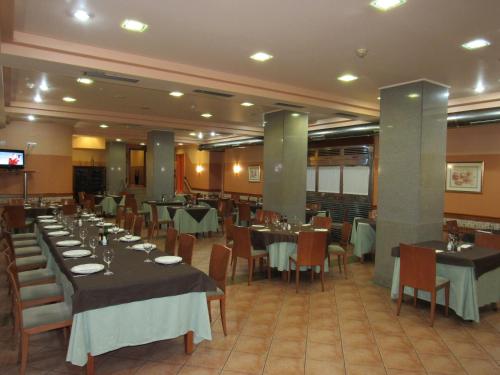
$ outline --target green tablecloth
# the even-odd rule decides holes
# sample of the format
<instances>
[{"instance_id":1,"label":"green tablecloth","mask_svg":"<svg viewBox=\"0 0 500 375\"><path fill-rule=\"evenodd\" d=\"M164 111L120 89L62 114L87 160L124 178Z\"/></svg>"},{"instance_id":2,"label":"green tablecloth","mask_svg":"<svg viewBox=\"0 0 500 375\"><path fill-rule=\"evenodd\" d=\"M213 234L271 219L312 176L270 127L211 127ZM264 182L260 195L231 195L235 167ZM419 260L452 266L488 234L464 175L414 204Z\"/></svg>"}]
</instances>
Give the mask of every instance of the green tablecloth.
<instances>
[{"instance_id":1,"label":"green tablecloth","mask_svg":"<svg viewBox=\"0 0 500 375\"><path fill-rule=\"evenodd\" d=\"M479 307L500 301L500 268L491 271L483 274L476 281L473 267L464 267L437 263L436 272L438 276L444 277L450 280L450 296L449 307L454 310L456 314L466 320L471 320L476 322L480 322ZM392 299L397 299L399 290L400 258L396 258L392 282L391 295ZM444 288L437 293L437 304L444 305ZM430 293L419 291L418 297L430 302ZM405 294L413 296L413 288L405 287Z\"/></svg>"},{"instance_id":2,"label":"green tablecloth","mask_svg":"<svg viewBox=\"0 0 500 375\"><path fill-rule=\"evenodd\" d=\"M218 229L218 223L217 210L214 208L210 208L210 209L202 220L199 222L192 217L184 208L178 208L173 218L174 224L175 229L180 233L199 233L216 232Z\"/></svg>"},{"instance_id":3,"label":"green tablecloth","mask_svg":"<svg viewBox=\"0 0 500 375\"><path fill-rule=\"evenodd\" d=\"M157 206L158 215L158 219L160 222L164 221L168 221L172 220L170 217L167 207L168 206ZM149 218L152 218L151 210L151 206L149 203L145 202L142 205L142 210L146 212L147 213Z\"/></svg>"},{"instance_id":4,"label":"green tablecloth","mask_svg":"<svg viewBox=\"0 0 500 375\"><path fill-rule=\"evenodd\" d=\"M297 244L292 242L276 242L266 247L269 254L269 260L271 268L276 268L280 271L286 271L290 268L289 261L289 256L297 252ZM328 273L329 267L328 260L325 259L324 271ZM320 266L315 266L315 272L318 273L320 272ZM300 270L304 271L311 268L303 266ZM295 271L295 265L293 262L291 269Z\"/></svg>"},{"instance_id":5,"label":"green tablecloth","mask_svg":"<svg viewBox=\"0 0 500 375\"><path fill-rule=\"evenodd\" d=\"M188 293L181 295L145 300L106 307L87 311L73 315L73 322L66 360L77 366L84 366L87 361L87 353L95 356L127 346L140 345L156 341L175 338L183 335L189 331L194 331L194 344L206 340L211 340L211 330L206 299L206 293ZM65 301L71 308L74 291L72 284L60 270L53 257L46 243L38 236L39 241L43 254L48 257L47 267L54 271L57 281L63 288Z\"/></svg>"},{"instance_id":6,"label":"green tablecloth","mask_svg":"<svg viewBox=\"0 0 500 375\"><path fill-rule=\"evenodd\" d=\"M369 224L360 222L359 224L357 221L362 218L356 217L355 219L354 217L351 233L350 243L354 245L353 254L356 256L361 258L364 255L372 252L375 246L376 232Z\"/></svg>"},{"instance_id":7,"label":"green tablecloth","mask_svg":"<svg viewBox=\"0 0 500 375\"><path fill-rule=\"evenodd\" d=\"M100 204L102 207L103 213L111 216L116 215L117 206L118 206L117 204L114 198L110 196L105 196L107 197L104 197ZM125 204L125 199L123 196L120 202L119 206L124 206Z\"/></svg>"}]
</instances>

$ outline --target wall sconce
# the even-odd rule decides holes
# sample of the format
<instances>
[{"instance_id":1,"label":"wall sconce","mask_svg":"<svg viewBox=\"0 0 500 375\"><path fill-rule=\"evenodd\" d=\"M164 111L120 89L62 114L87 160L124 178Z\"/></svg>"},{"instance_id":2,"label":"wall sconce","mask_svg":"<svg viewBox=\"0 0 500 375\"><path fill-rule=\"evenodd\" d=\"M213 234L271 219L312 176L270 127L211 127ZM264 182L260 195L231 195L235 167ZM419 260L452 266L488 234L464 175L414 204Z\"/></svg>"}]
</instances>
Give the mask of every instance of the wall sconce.
<instances>
[{"instance_id":1,"label":"wall sconce","mask_svg":"<svg viewBox=\"0 0 500 375\"><path fill-rule=\"evenodd\" d=\"M234 174L238 175L241 171L242 169L240 165L238 164L234 164L233 169Z\"/></svg>"},{"instance_id":2,"label":"wall sconce","mask_svg":"<svg viewBox=\"0 0 500 375\"><path fill-rule=\"evenodd\" d=\"M203 172L204 169L202 165L196 165L196 168L195 169L198 174L202 172Z\"/></svg>"}]
</instances>

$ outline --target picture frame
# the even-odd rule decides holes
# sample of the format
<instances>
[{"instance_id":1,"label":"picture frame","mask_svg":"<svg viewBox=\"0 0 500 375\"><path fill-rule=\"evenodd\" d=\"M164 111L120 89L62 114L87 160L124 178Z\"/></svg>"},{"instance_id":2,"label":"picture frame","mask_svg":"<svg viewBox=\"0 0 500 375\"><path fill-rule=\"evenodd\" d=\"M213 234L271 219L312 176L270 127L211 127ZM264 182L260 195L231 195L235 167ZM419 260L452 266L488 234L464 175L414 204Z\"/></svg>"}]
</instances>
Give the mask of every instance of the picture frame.
<instances>
[{"instance_id":1,"label":"picture frame","mask_svg":"<svg viewBox=\"0 0 500 375\"><path fill-rule=\"evenodd\" d=\"M446 175L446 191L451 192L472 193L481 194L483 186L484 164L482 160L477 162L447 162Z\"/></svg>"},{"instance_id":2,"label":"picture frame","mask_svg":"<svg viewBox=\"0 0 500 375\"><path fill-rule=\"evenodd\" d=\"M251 182L260 182L261 180L261 173L260 166L248 166L248 181Z\"/></svg>"}]
</instances>

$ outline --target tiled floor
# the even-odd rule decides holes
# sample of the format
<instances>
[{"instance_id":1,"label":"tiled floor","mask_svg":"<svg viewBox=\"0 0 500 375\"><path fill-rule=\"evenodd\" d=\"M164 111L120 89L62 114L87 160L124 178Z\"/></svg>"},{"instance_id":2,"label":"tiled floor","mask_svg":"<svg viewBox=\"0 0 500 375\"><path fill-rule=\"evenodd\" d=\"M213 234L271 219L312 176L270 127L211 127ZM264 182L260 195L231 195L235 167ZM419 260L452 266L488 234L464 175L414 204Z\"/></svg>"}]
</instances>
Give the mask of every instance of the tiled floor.
<instances>
[{"instance_id":1,"label":"tiled floor","mask_svg":"<svg viewBox=\"0 0 500 375\"><path fill-rule=\"evenodd\" d=\"M249 287L246 283L247 268L243 263L238 266L238 282L228 287L227 318L229 335L224 338L217 308L213 303L212 312L214 319L212 327L213 341L201 343L192 355L184 355L182 338L142 346L125 348L97 357L96 362L97 374L194 374L198 375L211 374L347 374L351 375L406 374L500 374L500 313L489 309L482 312L480 324L467 323L456 317L445 318L439 308L434 328L428 326L429 307L424 303L415 308L410 304L404 305L400 317L395 316L395 304L390 300L389 290L372 284L373 264L350 264L349 276L347 281L336 272L328 274L326 281L326 291L322 292L318 281L310 282L308 277L302 277L300 292L296 294L293 284L287 285L276 273L270 282L260 277ZM65 351L61 333L54 332L34 338L31 343L28 374L81 374L83 369L64 363ZM11 322L8 314L9 300L3 275L0 279L0 374L17 374L17 348L11 333ZM198 239L193 260L194 266L207 271L211 244L222 241L221 237Z\"/></svg>"}]
</instances>

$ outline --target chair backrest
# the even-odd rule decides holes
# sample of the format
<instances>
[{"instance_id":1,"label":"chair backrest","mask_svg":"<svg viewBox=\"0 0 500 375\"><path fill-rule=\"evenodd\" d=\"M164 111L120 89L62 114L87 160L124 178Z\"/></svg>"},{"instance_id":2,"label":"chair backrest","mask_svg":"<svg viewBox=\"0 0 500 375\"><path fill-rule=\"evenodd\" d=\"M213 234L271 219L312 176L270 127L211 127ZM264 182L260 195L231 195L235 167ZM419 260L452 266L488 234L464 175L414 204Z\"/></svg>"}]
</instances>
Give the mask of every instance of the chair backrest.
<instances>
[{"instance_id":1,"label":"chair backrest","mask_svg":"<svg viewBox=\"0 0 500 375\"><path fill-rule=\"evenodd\" d=\"M191 265L192 261L193 250L195 241L195 237L189 234L182 233L179 237L178 250L178 256L182 257L184 263Z\"/></svg>"},{"instance_id":2,"label":"chair backrest","mask_svg":"<svg viewBox=\"0 0 500 375\"><path fill-rule=\"evenodd\" d=\"M85 192L81 191L79 192L78 193L78 201L80 204L84 204L83 203L86 197L85 194L86 196Z\"/></svg>"},{"instance_id":3,"label":"chair backrest","mask_svg":"<svg viewBox=\"0 0 500 375\"><path fill-rule=\"evenodd\" d=\"M126 210L128 208L135 214L137 214L138 209L137 202L135 198L135 197L127 195L125 201L125 206Z\"/></svg>"},{"instance_id":4,"label":"chair backrest","mask_svg":"<svg viewBox=\"0 0 500 375\"><path fill-rule=\"evenodd\" d=\"M63 206L66 205L74 205L76 204L74 199L72 198L65 198L61 200L61 202Z\"/></svg>"},{"instance_id":5,"label":"chair backrest","mask_svg":"<svg viewBox=\"0 0 500 375\"><path fill-rule=\"evenodd\" d=\"M133 233L135 236L139 236L142 237L142 232L144 220L144 217L141 215L134 215Z\"/></svg>"},{"instance_id":6,"label":"chair backrest","mask_svg":"<svg viewBox=\"0 0 500 375\"><path fill-rule=\"evenodd\" d=\"M312 226L316 228L331 229L332 224L332 220L330 217L314 216L312 218Z\"/></svg>"},{"instance_id":7,"label":"chair backrest","mask_svg":"<svg viewBox=\"0 0 500 375\"><path fill-rule=\"evenodd\" d=\"M306 232L299 232L297 248L297 263L301 265L322 265L326 257L327 232L320 232L308 231Z\"/></svg>"},{"instance_id":8,"label":"chair backrest","mask_svg":"<svg viewBox=\"0 0 500 375\"><path fill-rule=\"evenodd\" d=\"M135 214L133 212L129 211L125 213L124 228L124 229L129 231L132 230L134 223Z\"/></svg>"},{"instance_id":9,"label":"chair backrest","mask_svg":"<svg viewBox=\"0 0 500 375\"><path fill-rule=\"evenodd\" d=\"M251 219L251 214L250 205L247 203L238 203L239 219L243 221L249 222Z\"/></svg>"},{"instance_id":10,"label":"chair backrest","mask_svg":"<svg viewBox=\"0 0 500 375\"><path fill-rule=\"evenodd\" d=\"M118 208L117 206L115 221L116 224L121 227L123 222L125 218L125 210L124 208L119 206Z\"/></svg>"},{"instance_id":11,"label":"chair backrest","mask_svg":"<svg viewBox=\"0 0 500 375\"><path fill-rule=\"evenodd\" d=\"M8 205L3 207L4 209L7 226L9 231L16 229L24 228L26 219L24 207L23 205Z\"/></svg>"},{"instance_id":12,"label":"chair backrest","mask_svg":"<svg viewBox=\"0 0 500 375\"><path fill-rule=\"evenodd\" d=\"M278 214L280 213L274 211L264 210L264 220L265 222L267 218L269 221L270 222L275 222L280 220L281 218L281 214Z\"/></svg>"},{"instance_id":13,"label":"chair backrest","mask_svg":"<svg viewBox=\"0 0 500 375\"><path fill-rule=\"evenodd\" d=\"M259 224L264 223L265 218L264 214L264 210L262 209L257 209L256 211L254 221L255 219L255 223Z\"/></svg>"},{"instance_id":14,"label":"chair backrest","mask_svg":"<svg viewBox=\"0 0 500 375\"><path fill-rule=\"evenodd\" d=\"M25 203L24 199L22 198L10 198L9 201L9 205L24 205Z\"/></svg>"},{"instance_id":15,"label":"chair backrest","mask_svg":"<svg viewBox=\"0 0 500 375\"><path fill-rule=\"evenodd\" d=\"M158 208L156 203L149 203L151 208L151 222L157 224L158 224Z\"/></svg>"},{"instance_id":16,"label":"chair backrest","mask_svg":"<svg viewBox=\"0 0 500 375\"><path fill-rule=\"evenodd\" d=\"M475 241L474 241L476 246L494 249L500 250L500 234L486 233L488 232L479 231L475 231Z\"/></svg>"},{"instance_id":17,"label":"chair backrest","mask_svg":"<svg viewBox=\"0 0 500 375\"><path fill-rule=\"evenodd\" d=\"M352 229L352 223L350 223L346 221L344 221L342 225L341 234L340 245L344 246L348 245L350 236Z\"/></svg>"},{"instance_id":18,"label":"chair backrest","mask_svg":"<svg viewBox=\"0 0 500 375\"><path fill-rule=\"evenodd\" d=\"M246 227L236 226L234 225L232 230L233 234L233 245L232 250L235 256L247 258L251 258L251 246L250 229Z\"/></svg>"},{"instance_id":19,"label":"chair backrest","mask_svg":"<svg viewBox=\"0 0 500 375\"><path fill-rule=\"evenodd\" d=\"M167 230L166 234L165 247L165 252L170 255L175 255L175 247L177 239L178 233L176 229L172 227L168 227Z\"/></svg>"},{"instance_id":20,"label":"chair backrest","mask_svg":"<svg viewBox=\"0 0 500 375\"><path fill-rule=\"evenodd\" d=\"M77 210L76 205L74 204L66 204L62 206L62 211L64 215L72 215L76 214Z\"/></svg>"},{"instance_id":21,"label":"chair backrest","mask_svg":"<svg viewBox=\"0 0 500 375\"><path fill-rule=\"evenodd\" d=\"M458 235L459 233L459 229L457 220L448 220L446 223L446 227L447 231L449 234Z\"/></svg>"},{"instance_id":22,"label":"chair backrest","mask_svg":"<svg viewBox=\"0 0 500 375\"><path fill-rule=\"evenodd\" d=\"M92 211L95 209L95 202L93 198L94 197L90 198L87 197L83 202L83 208L87 210Z\"/></svg>"},{"instance_id":23,"label":"chair backrest","mask_svg":"<svg viewBox=\"0 0 500 375\"><path fill-rule=\"evenodd\" d=\"M420 247L404 244L400 244L400 282L404 285L423 290L430 291L435 290L436 276L436 254L434 249Z\"/></svg>"},{"instance_id":24,"label":"chair backrest","mask_svg":"<svg viewBox=\"0 0 500 375\"><path fill-rule=\"evenodd\" d=\"M233 240L234 239L233 234L233 229L234 225L232 216L228 216L224 218L224 229L226 237L226 243Z\"/></svg>"},{"instance_id":25,"label":"chair backrest","mask_svg":"<svg viewBox=\"0 0 500 375\"><path fill-rule=\"evenodd\" d=\"M209 276L214 280L216 284L221 290L225 291L226 287L227 272L231 251L229 248L220 244L214 244L212 247L209 266Z\"/></svg>"},{"instance_id":26,"label":"chair backrest","mask_svg":"<svg viewBox=\"0 0 500 375\"><path fill-rule=\"evenodd\" d=\"M17 321L19 330L23 325L23 318L20 293L15 262L10 262L6 269L8 276L9 282L11 286L12 296L13 309L15 309L17 317Z\"/></svg>"}]
</instances>

